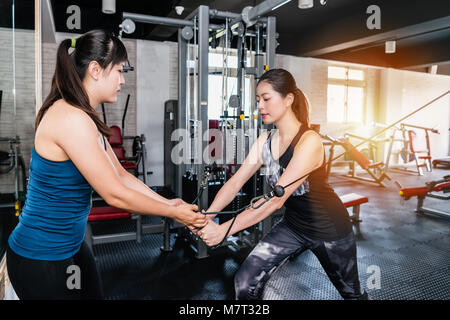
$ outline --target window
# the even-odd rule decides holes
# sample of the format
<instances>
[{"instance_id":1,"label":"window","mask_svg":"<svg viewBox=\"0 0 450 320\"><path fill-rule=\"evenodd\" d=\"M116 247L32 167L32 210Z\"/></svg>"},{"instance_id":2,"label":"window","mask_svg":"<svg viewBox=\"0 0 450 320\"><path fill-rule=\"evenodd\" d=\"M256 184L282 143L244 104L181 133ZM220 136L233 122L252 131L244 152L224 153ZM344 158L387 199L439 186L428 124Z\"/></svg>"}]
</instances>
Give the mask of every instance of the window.
<instances>
[{"instance_id":1,"label":"window","mask_svg":"<svg viewBox=\"0 0 450 320\"><path fill-rule=\"evenodd\" d=\"M223 56L221 51L209 53L209 65L208 88L208 119L219 119L222 114L223 89L223 78L222 74L223 62ZM231 51L228 56L228 73L226 93L227 99L228 100L231 95L237 95L237 59L236 52ZM244 88L243 94L245 98L243 105L243 109L245 116L249 116L250 106L252 102L251 91L251 82L249 77L245 77ZM239 116L235 113L237 109L232 108L228 108L230 116ZM228 102L228 101L224 101L224 107Z\"/></svg>"},{"instance_id":2,"label":"window","mask_svg":"<svg viewBox=\"0 0 450 320\"><path fill-rule=\"evenodd\" d=\"M363 122L365 113L365 70L346 67L328 66L328 73L327 106L327 120L330 122Z\"/></svg>"}]
</instances>

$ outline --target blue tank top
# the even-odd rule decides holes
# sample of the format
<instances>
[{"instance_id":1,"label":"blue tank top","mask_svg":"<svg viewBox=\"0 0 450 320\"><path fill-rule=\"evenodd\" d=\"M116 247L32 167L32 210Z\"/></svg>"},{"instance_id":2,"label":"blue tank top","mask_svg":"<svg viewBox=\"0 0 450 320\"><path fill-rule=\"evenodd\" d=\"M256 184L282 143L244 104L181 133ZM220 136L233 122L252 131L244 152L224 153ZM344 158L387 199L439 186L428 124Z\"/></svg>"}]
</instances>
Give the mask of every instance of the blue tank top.
<instances>
[{"instance_id":1,"label":"blue tank top","mask_svg":"<svg viewBox=\"0 0 450 320\"><path fill-rule=\"evenodd\" d=\"M79 249L83 241L89 213L90 213L92 188L76 167L71 160L61 161L51 161L41 157L33 148L31 157L26 201L19 219L19 223L10 236L8 242L9 246L16 254L30 259L51 261L64 260L73 256Z\"/></svg>"}]
</instances>

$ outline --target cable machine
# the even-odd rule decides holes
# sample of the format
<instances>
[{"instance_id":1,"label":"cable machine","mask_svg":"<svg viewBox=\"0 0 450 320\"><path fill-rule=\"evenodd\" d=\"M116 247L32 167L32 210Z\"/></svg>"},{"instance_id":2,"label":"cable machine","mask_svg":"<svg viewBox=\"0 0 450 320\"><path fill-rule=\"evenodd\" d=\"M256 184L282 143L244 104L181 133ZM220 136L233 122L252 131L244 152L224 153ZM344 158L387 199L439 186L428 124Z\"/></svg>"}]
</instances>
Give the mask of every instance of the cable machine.
<instances>
[{"instance_id":1,"label":"cable machine","mask_svg":"<svg viewBox=\"0 0 450 320\"><path fill-rule=\"evenodd\" d=\"M165 18L124 12L123 19L143 23L160 24L178 28L178 100L166 102L165 119L165 140L167 144L165 152L165 176L176 195L188 202L192 201L196 194L201 194L197 202L200 210L208 208L218 190L237 169L244 159L249 147L262 130L268 129L257 116L255 98L255 84L265 70L273 69L275 56L276 40L276 17L261 17L286 1L283 0L267 0L254 7L246 7L240 14L210 9L202 5L184 19ZM208 119L208 79L210 72L209 60L210 46L214 48L218 46L222 49L223 66L220 73L222 81L221 119ZM251 198L268 191L268 187L258 172L238 195L230 207L240 207ZM224 242L224 246L232 245L237 247L255 244L261 236L270 230L272 217L261 223L262 228L253 228L240 233L236 239ZM208 257L208 249L205 243L175 222L173 227L178 228L180 236L189 240L196 253L197 258ZM232 75L229 64L231 52L236 50L237 62L236 70L237 84L235 90L229 95L228 80ZM204 157L204 153L209 151L208 146L212 138L210 129L217 129L221 134L221 141L215 141L221 150L216 150L212 157ZM169 135L173 129L181 129L182 135L175 141ZM180 153L174 152L174 147L181 143L184 147ZM245 78L251 82L250 89L245 89ZM246 97L250 97L251 105L246 108ZM212 18L221 24L211 23ZM233 42L236 49L232 49Z\"/></svg>"}]
</instances>

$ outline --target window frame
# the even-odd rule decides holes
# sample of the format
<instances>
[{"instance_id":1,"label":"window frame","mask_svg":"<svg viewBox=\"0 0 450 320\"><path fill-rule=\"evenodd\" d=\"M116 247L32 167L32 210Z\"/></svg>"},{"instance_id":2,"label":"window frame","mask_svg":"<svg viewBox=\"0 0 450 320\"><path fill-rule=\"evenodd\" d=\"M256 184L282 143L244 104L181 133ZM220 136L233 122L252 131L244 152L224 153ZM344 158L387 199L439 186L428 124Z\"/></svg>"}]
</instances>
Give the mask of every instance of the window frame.
<instances>
[{"instance_id":1,"label":"window frame","mask_svg":"<svg viewBox=\"0 0 450 320\"><path fill-rule=\"evenodd\" d=\"M328 109L328 85L336 85L343 86L345 90L344 99L345 97L344 106L344 116L342 122L336 121L330 121L327 114L327 122L342 123L349 124L353 124L361 122L366 125L367 107L367 72L367 68L349 67L351 66L334 65L332 64L327 66L327 80L328 78L327 87L327 111ZM361 121L349 121L348 97L349 87L363 88L362 118ZM345 79L331 78L328 76L329 68L332 67L344 68L346 76ZM363 72L363 80L352 80L348 78L349 72L351 70L358 70Z\"/></svg>"},{"instance_id":2,"label":"window frame","mask_svg":"<svg viewBox=\"0 0 450 320\"><path fill-rule=\"evenodd\" d=\"M208 82L211 75L222 76L222 68L214 66L209 66L208 75ZM248 114L251 109L250 105L255 104L255 96L249 96L249 105L247 106L244 100L244 106L243 110L246 116L251 116ZM247 93L246 84L248 80L249 89L251 90L252 84L252 80L250 75L245 74L243 78L245 95L247 98ZM237 78L237 65L235 66L228 66L228 78ZM222 49L220 48L213 49L209 48L209 54L218 54L222 55ZM229 56L237 57L237 49L229 48L228 55ZM247 51L247 55L245 58L248 63L248 59L251 59L254 54L253 52ZM235 114L237 109L230 109L233 110L232 114L228 114L231 116L239 116ZM208 87L208 95L211 94L211 88Z\"/></svg>"}]
</instances>

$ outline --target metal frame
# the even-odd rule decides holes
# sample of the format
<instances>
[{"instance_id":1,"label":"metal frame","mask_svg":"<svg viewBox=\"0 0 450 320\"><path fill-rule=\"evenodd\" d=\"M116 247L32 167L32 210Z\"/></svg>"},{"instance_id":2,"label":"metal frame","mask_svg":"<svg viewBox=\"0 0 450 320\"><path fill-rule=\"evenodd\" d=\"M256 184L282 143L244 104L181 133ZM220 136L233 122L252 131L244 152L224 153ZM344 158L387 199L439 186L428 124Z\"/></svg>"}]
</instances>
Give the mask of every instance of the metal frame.
<instances>
[{"instance_id":1,"label":"metal frame","mask_svg":"<svg viewBox=\"0 0 450 320\"><path fill-rule=\"evenodd\" d=\"M436 209L425 207L423 205L424 201L426 197L438 199L443 200L450 200L450 195L443 196L433 192L430 192L426 195L416 197L418 198L416 213L421 214L429 214L445 218L450 220L450 212L447 212Z\"/></svg>"},{"instance_id":2,"label":"metal frame","mask_svg":"<svg viewBox=\"0 0 450 320\"><path fill-rule=\"evenodd\" d=\"M385 163L384 170L394 170L398 172L416 174L422 176L423 172L422 167L426 167L428 172L432 172L432 166L431 159L425 160L423 164L419 163L418 152L412 152L410 146L410 140L407 133L409 130L406 128L413 128L421 130L424 130L427 147L427 155L431 157L431 149L430 144L429 131L439 134L438 130L431 128L424 127L420 126L401 123L399 127L395 126L391 136ZM402 163L394 165L390 164L390 159L392 155L392 149L395 141L403 143L403 149L399 152L404 152L406 157L409 157L410 154L413 154L415 159L415 164L416 170L412 170L407 167L412 166L407 164L413 161L407 161L408 159ZM397 131L401 131L402 135L401 139L395 137Z\"/></svg>"},{"instance_id":3,"label":"metal frame","mask_svg":"<svg viewBox=\"0 0 450 320\"><path fill-rule=\"evenodd\" d=\"M237 90L240 100L241 110L243 101L242 93L245 82L241 80L244 73L253 74L256 80L260 77L264 69L263 58L260 50L264 33L262 29L266 29L265 39L266 43L266 66L270 69L274 67L276 44L276 17L260 18L265 14L286 2L285 0L267 0L256 6L245 8L241 14L211 9L207 6L200 6L184 19L178 19L135 14L127 12L123 13L123 19L129 19L139 22L166 25L179 28L178 36L178 113L177 128L186 129L187 124L192 120L201 126L194 125L194 129L202 134L209 129L208 112L208 84L209 64L208 60L209 50L209 29L218 30L225 27L231 28L236 24L244 21L248 27L255 25L256 31L250 35L257 37L257 42L255 65L251 68L244 68L243 63L238 63L238 80L239 86ZM190 78L187 64L190 49L188 40L183 37L181 28L187 27L193 27L194 43L194 52L198 52L198 66L194 71L194 81L195 93L193 117L187 116L190 111L190 101L187 97L190 91L190 80L187 84L185 80ZM196 237L189 236L190 231L184 232L178 232L189 239L195 248L197 258L203 258L208 256L208 249L205 243ZM175 193L179 197L183 195L182 184L182 177L189 164L176 165ZM203 192L198 202L199 210L208 208L208 192L207 187ZM199 182L205 171L206 163L201 163L193 166ZM210 17L226 20L224 25L209 24ZM272 224L266 221L263 225L263 234L267 233ZM203 152L209 143L202 139L201 146ZM238 119L236 127L242 127L242 120ZM127 238L134 238L134 235L123 235ZM261 121L259 120L257 125L261 128ZM174 227L179 227L179 223L174 223ZM201 183L197 184L199 193ZM243 54L239 50L239 46L238 55ZM243 37L248 35L244 32Z\"/></svg>"},{"instance_id":4,"label":"metal frame","mask_svg":"<svg viewBox=\"0 0 450 320\"><path fill-rule=\"evenodd\" d=\"M92 226L88 222L85 234L85 239L88 245L92 248L93 245L99 244L112 243L124 241L135 240L140 244L142 241L142 235L149 234L163 234L163 245L160 250L167 252L172 251L172 248L170 244L170 225L171 221L167 217L162 218L162 222L158 224L142 224L142 215L133 213L131 219L136 220L136 232L129 232L100 235L93 235L92 230ZM145 145L145 137L142 133L139 140L141 145L137 155L137 156L142 164L143 183L147 185L146 159L147 155ZM139 169L137 169L138 173Z\"/></svg>"}]
</instances>

